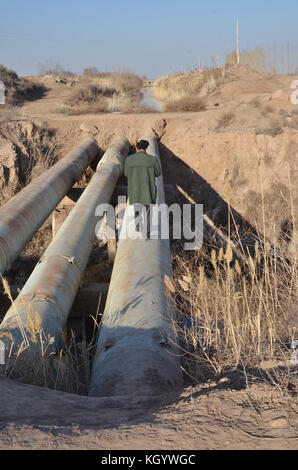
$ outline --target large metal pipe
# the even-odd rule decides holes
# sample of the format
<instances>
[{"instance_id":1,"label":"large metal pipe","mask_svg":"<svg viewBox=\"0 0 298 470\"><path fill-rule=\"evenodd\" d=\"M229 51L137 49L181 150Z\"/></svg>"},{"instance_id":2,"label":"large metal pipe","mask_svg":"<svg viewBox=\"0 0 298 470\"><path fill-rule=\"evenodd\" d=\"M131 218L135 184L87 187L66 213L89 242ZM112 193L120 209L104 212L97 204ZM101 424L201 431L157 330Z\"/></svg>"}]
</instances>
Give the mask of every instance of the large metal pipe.
<instances>
[{"instance_id":1,"label":"large metal pipe","mask_svg":"<svg viewBox=\"0 0 298 470\"><path fill-rule=\"evenodd\" d=\"M98 146L95 139L88 139L75 148L51 168L30 184L4 205L0 210L0 273L4 273L11 265L23 248L31 239L34 234L40 227L73 185L81 176L98 152Z\"/></svg>"},{"instance_id":2,"label":"large metal pipe","mask_svg":"<svg viewBox=\"0 0 298 470\"><path fill-rule=\"evenodd\" d=\"M90 255L96 235L95 228L99 220L95 215L96 207L100 204L105 204L109 202L118 179L123 169L124 160L129 151L130 145L127 139L120 138L109 148L101 160L96 173L77 203L38 263L21 292L6 315L0 327L0 338L13 344L14 349L18 350L22 344L34 343L35 337L31 336L36 324L46 343L48 338L54 338L54 345L60 347L61 335Z\"/></svg>"},{"instance_id":3,"label":"large metal pipe","mask_svg":"<svg viewBox=\"0 0 298 470\"><path fill-rule=\"evenodd\" d=\"M96 354L93 365L89 395L94 396L139 395L146 396L167 391L182 385L182 376L180 368L180 361L176 345L173 324L175 317L174 307L165 287L165 275L172 279L171 253L168 239L134 240L124 238L120 235L107 301L100 329ZM157 180L157 203L161 205L165 201L162 175ZM153 136L148 139L150 143L148 151L159 159L158 142ZM122 230L124 230L128 210L126 210Z\"/></svg>"}]
</instances>

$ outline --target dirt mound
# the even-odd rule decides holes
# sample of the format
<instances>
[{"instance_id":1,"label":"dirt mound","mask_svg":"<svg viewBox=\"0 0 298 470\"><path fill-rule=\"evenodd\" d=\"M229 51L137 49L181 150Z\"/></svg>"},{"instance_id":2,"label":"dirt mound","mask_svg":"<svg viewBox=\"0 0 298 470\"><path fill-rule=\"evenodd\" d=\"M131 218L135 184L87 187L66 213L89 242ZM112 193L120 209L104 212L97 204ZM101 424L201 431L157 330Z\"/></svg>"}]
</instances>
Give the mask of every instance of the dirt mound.
<instances>
[{"instance_id":1,"label":"dirt mound","mask_svg":"<svg viewBox=\"0 0 298 470\"><path fill-rule=\"evenodd\" d=\"M282 101L288 103L289 103L290 93L290 81L289 77L274 76L263 74L254 70L247 66L242 65L232 67L226 71L224 80L220 83L218 87L209 97L208 101L209 105L213 105L215 101L220 105L221 105L233 102L237 102L237 104L246 103L258 96L267 101L278 98L277 91L283 95Z\"/></svg>"},{"instance_id":2,"label":"dirt mound","mask_svg":"<svg viewBox=\"0 0 298 470\"><path fill-rule=\"evenodd\" d=\"M47 89L43 84L32 81L18 76L17 73L4 67L5 66L0 65L0 80L4 83L5 89L5 103L8 105L21 105L25 101L31 101L37 99L42 98L45 93Z\"/></svg>"}]
</instances>

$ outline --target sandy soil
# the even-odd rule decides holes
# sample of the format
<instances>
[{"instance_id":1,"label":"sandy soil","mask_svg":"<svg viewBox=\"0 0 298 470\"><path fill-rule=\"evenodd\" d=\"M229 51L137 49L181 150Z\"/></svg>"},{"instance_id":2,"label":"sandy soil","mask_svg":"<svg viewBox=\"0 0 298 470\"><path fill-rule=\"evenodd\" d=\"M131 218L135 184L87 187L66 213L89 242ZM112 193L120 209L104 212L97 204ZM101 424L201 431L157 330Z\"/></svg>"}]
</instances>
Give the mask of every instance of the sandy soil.
<instances>
[{"instance_id":1,"label":"sandy soil","mask_svg":"<svg viewBox=\"0 0 298 470\"><path fill-rule=\"evenodd\" d=\"M260 186L260 167L265 200L268 204L270 219L267 235L273 239L272 222L280 230L281 224L291 215L288 204L280 205L288 185L289 167L293 183L297 180L298 122L298 109L290 101L290 82L296 78L275 77L267 78L243 68L231 72L230 77L208 100L208 110L200 113L174 114L156 113L140 115L99 115L67 116L56 112L70 90L61 84L52 85L46 97L22 106L21 115L38 123L46 121L56 131L64 154L88 135L80 130L81 123L92 124L98 128L97 140L104 150L115 134L125 134L133 143L154 129L160 137L165 183L180 184L187 193L198 202L203 202L205 211L213 210L224 199L224 184L228 177L232 191L232 207L253 226L261 223ZM0 380L0 449L38 448L63 449L71 448L94 449L273 449L293 449L298 447L297 397L281 393L275 388L254 379L249 387L238 375L231 374L209 383L187 388L166 397L151 397L145 400L132 397L119 397L102 399L82 397L48 390L7 380ZM221 126L222 117L227 111L233 114L227 126ZM297 194L293 184L293 199L297 202Z\"/></svg>"},{"instance_id":2,"label":"sandy soil","mask_svg":"<svg viewBox=\"0 0 298 470\"><path fill-rule=\"evenodd\" d=\"M221 377L217 383L212 382L203 386L190 387L166 397L151 397L145 400L134 397L90 398L67 394L5 380L0 382L0 449L111 449L115 450L140 449L297 449L298 443L297 401L281 397L269 387L254 385L247 389L244 383L231 377Z\"/></svg>"}]
</instances>

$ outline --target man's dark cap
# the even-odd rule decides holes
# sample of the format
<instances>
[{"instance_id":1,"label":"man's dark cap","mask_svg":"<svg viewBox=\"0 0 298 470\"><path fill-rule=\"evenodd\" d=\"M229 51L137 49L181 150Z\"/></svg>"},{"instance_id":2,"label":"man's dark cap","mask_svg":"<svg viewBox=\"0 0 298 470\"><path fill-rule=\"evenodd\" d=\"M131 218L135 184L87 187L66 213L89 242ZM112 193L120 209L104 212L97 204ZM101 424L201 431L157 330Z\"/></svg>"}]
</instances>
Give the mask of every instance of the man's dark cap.
<instances>
[{"instance_id":1,"label":"man's dark cap","mask_svg":"<svg viewBox=\"0 0 298 470\"><path fill-rule=\"evenodd\" d=\"M142 149L146 150L148 148L149 144L150 143L146 140L141 140L137 142L136 146L138 149Z\"/></svg>"}]
</instances>

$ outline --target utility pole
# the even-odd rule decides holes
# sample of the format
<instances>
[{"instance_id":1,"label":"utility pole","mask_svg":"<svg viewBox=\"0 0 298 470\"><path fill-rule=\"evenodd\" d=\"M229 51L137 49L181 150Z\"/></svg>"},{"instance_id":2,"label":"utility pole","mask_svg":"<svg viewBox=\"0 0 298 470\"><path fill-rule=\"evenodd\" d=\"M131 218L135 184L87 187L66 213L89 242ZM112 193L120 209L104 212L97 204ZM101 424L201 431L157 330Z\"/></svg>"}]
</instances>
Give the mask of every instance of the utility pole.
<instances>
[{"instance_id":1,"label":"utility pole","mask_svg":"<svg viewBox=\"0 0 298 470\"><path fill-rule=\"evenodd\" d=\"M239 40L239 21L237 18L237 63L239 66L240 62L240 55Z\"/></svg>"}]
</instances>

